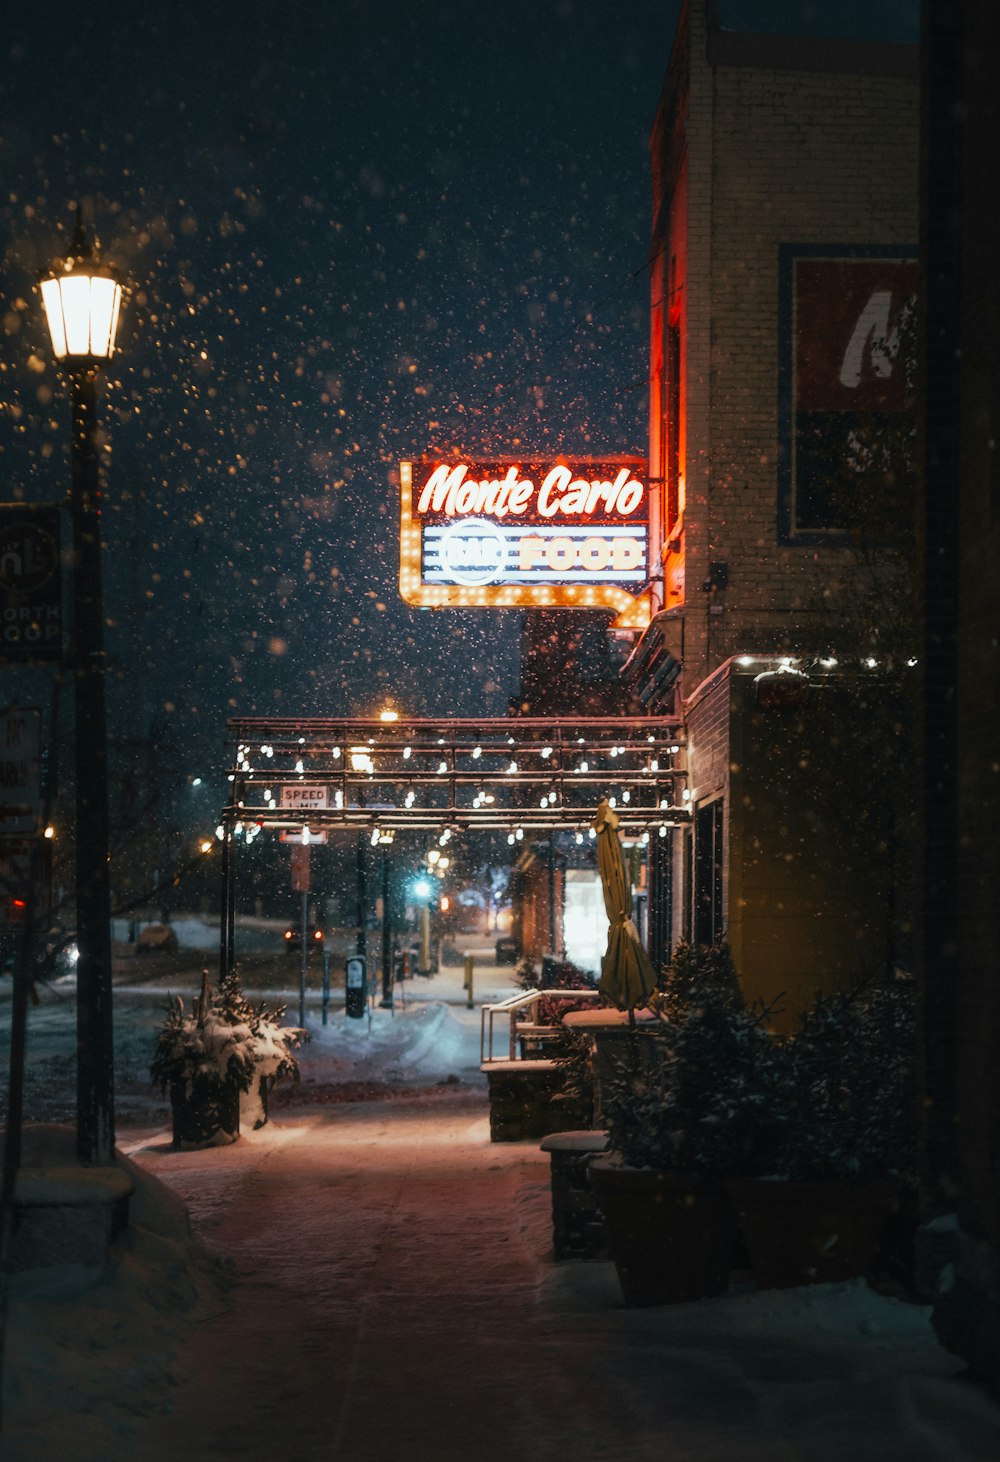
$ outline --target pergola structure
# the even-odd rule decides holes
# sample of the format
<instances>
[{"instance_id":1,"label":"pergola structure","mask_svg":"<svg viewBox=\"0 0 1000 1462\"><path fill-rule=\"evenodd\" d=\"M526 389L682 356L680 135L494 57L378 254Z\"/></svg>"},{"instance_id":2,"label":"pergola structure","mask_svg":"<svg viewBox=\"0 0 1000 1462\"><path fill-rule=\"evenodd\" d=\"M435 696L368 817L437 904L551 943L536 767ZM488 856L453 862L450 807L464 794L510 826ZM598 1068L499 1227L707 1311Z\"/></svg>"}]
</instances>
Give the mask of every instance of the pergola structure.
<instances>
[{"instance_id":1,"label":"pergola structure","mask_svg":"<svg viewBox=\"0 0 1000 1462\"><path fill-rule=\"evenodd\" d=\"M585 838L601 797L606 796L621 816L623 832L651 843L667 842L669 828L689 820L684 741L680 721L661 717L409 719L318 718L233 718L226 724L232 757L229 773L230 795L220 825L223 859L222 966L229 969L234 959L235 859L238 843L270 829L307 843L337 829L371 833L373 842L402 830L453 833L506 830L514 840L564 829Z\"/></svg>"}]
</instances>

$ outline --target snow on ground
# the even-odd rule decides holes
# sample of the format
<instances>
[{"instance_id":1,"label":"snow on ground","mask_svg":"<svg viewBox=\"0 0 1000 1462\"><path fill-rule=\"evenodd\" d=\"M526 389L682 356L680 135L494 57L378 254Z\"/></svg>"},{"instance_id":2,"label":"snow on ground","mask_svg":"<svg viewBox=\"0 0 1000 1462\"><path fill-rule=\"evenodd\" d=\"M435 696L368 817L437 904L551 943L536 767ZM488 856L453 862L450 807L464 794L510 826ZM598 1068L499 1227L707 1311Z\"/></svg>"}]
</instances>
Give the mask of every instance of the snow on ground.
<instances>
[{"instance_id":1,"label":"snow on ground","mask_svg":"<svg viewBox=\"0 0 1000 1462\"><path fill-rule=\"evenodd\" d=\"M8 1321L4 1462L43 1462L64 1454L79 1462L170 1462L241 1455L253 1462L464 1462L524 1457L539 1462L662 1462L881 1462L985 1462L1000 1455L1000 1411L936 1342L926 1308L877 1294L862 1283L756 1294L749 1288L714 1301L648 1310L625 1309L611 1264L551 1262L547 1160L534 1143L490 1145L484 1088L479 1075L479 1010L468 1011L459 971L409 982L397 1006L355 1021L333 1011L326 1028L311 1004L300 1093L265 1129L212 1152L174 1153L162 1121L121 1122L118 1140L138 1184L131 1225L106 1275L65 1266L16 1276ZM325 1106L319 1094L354 1080L392 1093L391 1099ZM478 971L479 997L508 994L510 975Z\"/></svg>"}]
</instances>

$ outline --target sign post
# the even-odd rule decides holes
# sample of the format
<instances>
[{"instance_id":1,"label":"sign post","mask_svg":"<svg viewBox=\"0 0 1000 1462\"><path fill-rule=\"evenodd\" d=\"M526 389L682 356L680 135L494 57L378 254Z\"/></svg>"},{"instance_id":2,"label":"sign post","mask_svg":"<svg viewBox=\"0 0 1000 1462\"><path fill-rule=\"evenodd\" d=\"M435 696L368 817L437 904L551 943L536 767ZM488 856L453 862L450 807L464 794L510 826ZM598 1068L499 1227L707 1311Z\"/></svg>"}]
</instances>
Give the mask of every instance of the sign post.
<instances>
[{"instance_id":1,"label":"sign post","mask_svg":"<svg viewBox=\"0 0 1000 1462\"><path fill-rule=\"evenodd\" d=\"M33 928L40 928L48 921L51 899L47 871L49 862L36 847L41 801L41 714L39 710L13 707L0 712L0 932L17 933L24 929L27 912L30 908Z\"/></svg>"},{"instance_id":2,"label":"sign post","mask_svg":"<svg viewBox=\"0 0 1000 1462\"><path fill-rule=\"evenodd\" d=\"M291 848L291 882L292 890L301 893L301 953L299 999L299 1025L305 1027L305 994L308 952L308 896L311 882L310 875L310 845L306 843L292 843Z\"/></svg>"}]
</instances>

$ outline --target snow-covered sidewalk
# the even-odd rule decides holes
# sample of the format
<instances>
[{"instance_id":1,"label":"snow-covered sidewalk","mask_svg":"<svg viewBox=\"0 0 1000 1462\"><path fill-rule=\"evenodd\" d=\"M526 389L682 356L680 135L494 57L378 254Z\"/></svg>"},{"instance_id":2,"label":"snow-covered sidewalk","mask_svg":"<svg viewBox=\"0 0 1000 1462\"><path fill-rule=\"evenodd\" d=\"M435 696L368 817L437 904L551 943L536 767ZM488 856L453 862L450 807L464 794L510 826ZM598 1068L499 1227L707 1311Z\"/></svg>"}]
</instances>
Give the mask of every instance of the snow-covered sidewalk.
<instances>
[{"instance_id":1,"label":"snow-covered sidewalk","mask_svg":"<svg viewBox=\"0 0 1000 1462\"><path fill-rule=\"evenodd\" d=\"M644 1311L626 1310L610 1264L552 1263L548 1161L535 1144L490 1144L485 1091L477 1079L479 1016L448 1000L444 985L394 1012L374 1011L371 1024L337 1015L306 1050L303 1088L269 1126L225 1149L174 1153L166 1131L121 1132L140 1182L130 1230L106 1279L60 1270L23 1276L11 1313L4 1462L45 1462L63 1454L79 1462L203 1462L232 1455L254 1462L508 1462L509 1458L697 1462L990 1462L1000 1454L1000 1409L960 1375L962 1364L937 1346L925 1309L876 1295L863 1284L756 1294ZM391 1081L393 1096L352 1105L310 1100L310 1091L357 1077ZM188 1204L199 1245L187 1241L171 1194Z\"/></svg>"}]
</instances>

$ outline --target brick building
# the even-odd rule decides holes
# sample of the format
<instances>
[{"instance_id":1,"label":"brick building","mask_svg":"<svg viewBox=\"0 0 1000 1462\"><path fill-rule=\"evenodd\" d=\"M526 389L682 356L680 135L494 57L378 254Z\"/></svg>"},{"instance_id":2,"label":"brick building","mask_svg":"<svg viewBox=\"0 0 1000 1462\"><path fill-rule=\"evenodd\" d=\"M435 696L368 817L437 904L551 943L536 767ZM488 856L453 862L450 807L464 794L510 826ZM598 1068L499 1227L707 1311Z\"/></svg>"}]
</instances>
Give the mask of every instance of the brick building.
<instances>
[{"instance_id":1,"label":"brick building","mask_svg":"<svg viewBox=\"0 0 1000 1462\"><path fill-rule=\"evenodd\" d=\"M885 823L890 817L877 729L887 664L896 676L906 639L876 605L897 593L890 503L878 498L909 441L907 342L916 282L919 135L917 47L897 39L863 41L727 31L725 5L689 0L682 13L652 134L650 472L661 488L658 523L663 559L651 626L633 650L624 674L646 710L683 710L688 734L691 828L679 829L656 878L664 893L662 945L686 933L705 943L726 934L749 995L783 995L788 1017L819 986L829 989L892 961L900 922Z\"/></svg>"}]
</instances>

